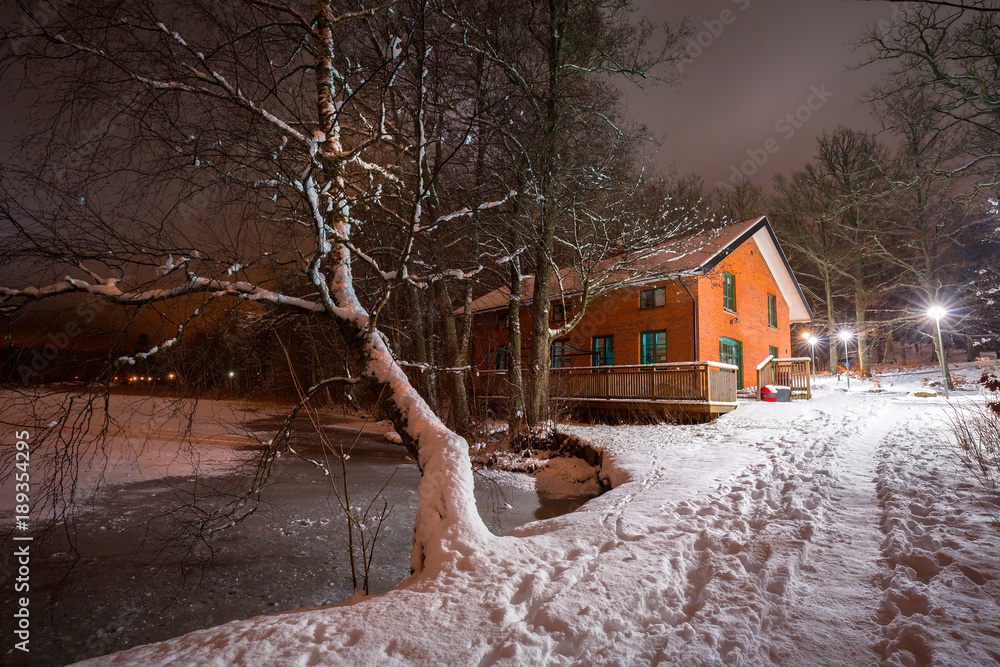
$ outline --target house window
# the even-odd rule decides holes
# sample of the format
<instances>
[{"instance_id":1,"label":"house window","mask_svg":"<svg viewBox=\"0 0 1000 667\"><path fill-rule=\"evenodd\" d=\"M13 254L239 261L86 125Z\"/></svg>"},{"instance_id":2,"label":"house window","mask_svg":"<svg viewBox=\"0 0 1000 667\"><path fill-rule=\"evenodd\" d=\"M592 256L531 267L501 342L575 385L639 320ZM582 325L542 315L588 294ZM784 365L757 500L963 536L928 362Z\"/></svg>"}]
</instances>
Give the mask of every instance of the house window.
<instances>
[{"instance_id":1,"label":"house window","mask_svg":"<svg viewBox=\"0 0 1000 667\"><path fill-rule=\"evenodd\" d=\"M661 307L665 305L665 287L659 287L640 291L640 296L639 305L640 309L652 308L657 307Z\"/></svg>"},{"instance_id":2,"label":"house window","mask_svg":"<svg viewBox=\"0 0 1000 667\"><path fill-rule=\"evenodd\" d=\"M569 345L567 340L558 340L552 342L551 349L552 356L551 359L551 365L553 368L566 367L570 366L569 351Z\"/></svg>"},{"instance_id":3,"label":"house window","mask_svg":"<svg viewBox=\"0 0 1000 667\"><path fill-rule=\"evenodd\" d=\"M642 332L640 338L640 358L642 364L662 363L666 361L666 334L664 330L654 331Z\"/></svg>"},{"instance_id":4,"label":"house window","mask_svg":"<svg viewBox=\"0 0 1000 667\"><path fill-rule=\"evenodd\" d=\"M722 276L723 280L723 305L725 310L735 313L736 312L735 283L735 277L731 274L727 272L723 272Z\"/></svg>"},{"instance_id":5,"label":"house window","mask_svg":"<svg viewBox=\"0 0 1000 667\"><path fill-rule=\"evenodd\" d=\"M489 356L493 357L489 360L489 366L496 370L504 370L507 368L508 352L508 346L504 345L500 345L491 352Z\"/></svg>"},{"instance_id":6,"label":"house window","mask_svg":"<svg viewBox=\"0 0 1000 667\"><path fill-rule=\"evenodd\" d=\"M778 327L777 318L776 299L775 295L769 293L767 294L768 322L769 326L776 328Z\"/></svg>"},{"instance_id":7,"label":"house window","mask_svg":"<svg viewBox=\"0 0 1000 667\"><path fill-rule=\"evenodd\" d=\"M738 366L737 377L737 385L738 389L743 389L742 350L742 343L737 340L725 337L720 337L719 342L719 352L720 362Z\"/></svg>"},{"instance_id":8,"label":"house window","mask_svg":"<svg viewBox=\"0 0 1000 667\"><path fill-rule=\"evenodd\" d=\"M509 311L504 311L497 314L497 324L496 328L499 330L503 330L508 328L509 320Z\"/></svg>"},{"instance_id":9,"label":"house window","mask_svg":"<svg viewBox=\"0 0 1000 667\"><path fill-rule=\"evenodd\" d=\"M550 315L550 320L554 322L563 322L565 321L568 309L565 305L561 303L553 304Z\"/></svg>"},{"instance_id":10,"label":"house window","mask_svg":"<svg viewBox=\"0 0 1000 667\"><path fill-rule=\"evenodd\" d=\"M779 357L778 356L778 348L774 346L769 346L768 351L769 349L769 355L775 358Z\"/></svg>"},{"instance_id":11,"label":"house window","mask_svg":"<svg viewBox=\"0 0 1000 667\"><path fill-rule=\"evenodd\" d=\"M610 366L614 365L614 335L592 337L592 343L593 356L592 363L593 366Z\"/></svg>"}]
</instances>

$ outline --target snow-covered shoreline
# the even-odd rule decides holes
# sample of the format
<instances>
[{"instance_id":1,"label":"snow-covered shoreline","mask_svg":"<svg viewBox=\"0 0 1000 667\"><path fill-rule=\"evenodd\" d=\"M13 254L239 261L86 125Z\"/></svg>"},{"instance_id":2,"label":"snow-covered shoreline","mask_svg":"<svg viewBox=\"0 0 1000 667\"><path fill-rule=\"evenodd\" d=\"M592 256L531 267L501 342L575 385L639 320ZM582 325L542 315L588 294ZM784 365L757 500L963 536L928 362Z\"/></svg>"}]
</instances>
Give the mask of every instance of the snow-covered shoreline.
<instances>
[{"instance_id":1,"label":"snow-covered shoreline","mask_svg":"<svg viewBox=\"0 0 1000 667\"><path fill-rule=\"evenodd\" d=\"M951 447L942 398L913 399L920 377L900 376L877 388L869 381L853 381L850 393L831 379L820 384L812 401L787 404L747 403L711 424L690 426L572 427L571 432L604 450L604 475L615 488L569 515L529 524L475 548L457 541L442 543L437 566L403 582L397 589L356 604L240 621L84 663L89 665L456 664L891 664L994 664L1000 654L1000 567L1000 530L990 527L978 504L983 493L963 477ZM975 393L965 390L955 400L970 400Z\"/></svg>"}]
</instances>

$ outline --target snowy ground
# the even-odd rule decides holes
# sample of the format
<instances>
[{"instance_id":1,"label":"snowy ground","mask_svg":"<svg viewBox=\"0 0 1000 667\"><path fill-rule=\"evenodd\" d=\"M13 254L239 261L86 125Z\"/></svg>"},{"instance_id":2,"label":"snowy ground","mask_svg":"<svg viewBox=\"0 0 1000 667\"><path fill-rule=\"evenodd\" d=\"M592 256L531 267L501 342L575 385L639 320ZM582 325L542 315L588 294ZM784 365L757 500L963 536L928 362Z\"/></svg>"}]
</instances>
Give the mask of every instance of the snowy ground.
<instances>
[{"instance_id":1,"label":"snowy ground","mask_svg":"<svg viewBox=\"0 0 1000 667\"><path fill-rule=\"evenodd\" d=\"M712 424L698 426L576 427L574 432L606 451L604 472L616 488L569 515L526 525L476 551L453 543L450 560L438 570L412 578L393 591L352 605L240 621L87 663L92 665L561 664L991 665L1000 661L1000 529L990 526L980 505L985 496L963 476L950 444L944 399L913 397L931 371L883 378L880 390L871 383L853 381L850 393L833 379L818 388L812 401L789 404L747 403ZM953 404L973 399L968 390L953 398ZM965 376L978 378L979 370L968 364Z\"/></svg>"}]
</instances>

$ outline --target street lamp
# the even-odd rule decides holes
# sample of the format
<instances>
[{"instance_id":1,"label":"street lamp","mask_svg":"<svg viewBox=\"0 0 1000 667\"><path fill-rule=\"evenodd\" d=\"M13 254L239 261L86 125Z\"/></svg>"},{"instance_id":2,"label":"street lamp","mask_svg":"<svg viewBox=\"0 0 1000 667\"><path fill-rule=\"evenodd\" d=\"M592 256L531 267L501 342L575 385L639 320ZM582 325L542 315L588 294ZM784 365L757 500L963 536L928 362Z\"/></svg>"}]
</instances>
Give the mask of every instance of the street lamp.
<instances>
[{"instance_id":1,"label":"street lamp","mask_svg":"<svg viewBox=\"0 0 1000 667\"><path fill-rule=\"evenodd\" d=\"M849 359L849 353L848 344L853 336L853 333L847 330L842 330L838 336L844 342L845 356L845 366L847 378L847 388L850 389L850 379L849 370L850 366Z\"/></svg>"},{"instance_id":2,"label":"street lamp","mask_svg":"<svg viewBox=\"0 0 1000 667\"><path fill-rule=\"evenodd\" d=\"M934 305L928 309L927 315L935 321L936 334L938 347L938 353L942 374L942 379L945 390L946 399L950 399L948 375L942 339L940 322L942 318L947 315L947 310L939 305Z\"/></svg>"},{"instance_id":3,"label":"street lamp","mask_svg":"<svg viewBox=\"0 0 1000 667\"><path fill-rule=\"evenodd\" d=\"M819 340L816 336L808 332L802 333L802 338L809 344L811 353L811 362L814 376L816 375L815 356L815 347Z\"/></svg>"}]
</instances>

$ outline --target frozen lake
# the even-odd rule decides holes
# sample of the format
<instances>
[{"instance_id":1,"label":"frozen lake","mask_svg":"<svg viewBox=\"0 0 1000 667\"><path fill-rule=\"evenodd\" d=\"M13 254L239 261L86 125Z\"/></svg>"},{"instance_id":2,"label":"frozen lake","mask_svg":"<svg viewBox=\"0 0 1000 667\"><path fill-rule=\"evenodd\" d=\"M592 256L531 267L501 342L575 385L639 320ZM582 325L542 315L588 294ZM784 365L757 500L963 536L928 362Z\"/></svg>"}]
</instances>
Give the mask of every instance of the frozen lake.
<instances>
[{"instance_id":1,"label":"frozen lake","mask_svg":"<svg viewBox=\"0 0 1000 667\"><path fill-rule=\"evenodd\" d=\"M204 457L208 474L197 475L182 462L191 456L164 455L171 450L163 431L134 448L152 464L144 467L141 461L111 461L110 483L89 500L68 531L54 531L35 546L31 577L33 625L30 660L13 664L57 665L167 638L236 619L343 602L353 594L344 518L326 476L312 464L294 457L282 456L264 491L259 511L241 524L200 541L178 532L186 520L197 516L190 508L192 497L201 496L203 508L219 503L207 497L210 492L231 493L239 488L240 474L225 473L223 464L245 457L251 448L237 445L237 435L219 433L218 423L206 421L198 453ZM371 573L370 591L375 594L390 589L408 576L419 471L403 449L369 433L358 438L345 430L330 429L326 432L333 446L354 447L348 462L352 504L367 504L380 490L392 511L383 526ZM530 521L560 515L581 505L588 497L552 497L536 492L532 477L505 473L477 474L477 502L484 520L497 535ZM305 456L321 458L319 439L307 426L293 437L293 446ZM263 436L280 424L273 415L249 419L243 412L242 427ZM131 398L116 397L120 411L131 405ZM90 470L83 479L97 479L96 472ZM127 429L137 443L135 425ZM4 660L21 658L8 653ZM201 424L195 424L195 441Z\"/></svg>"}]
</instances>

